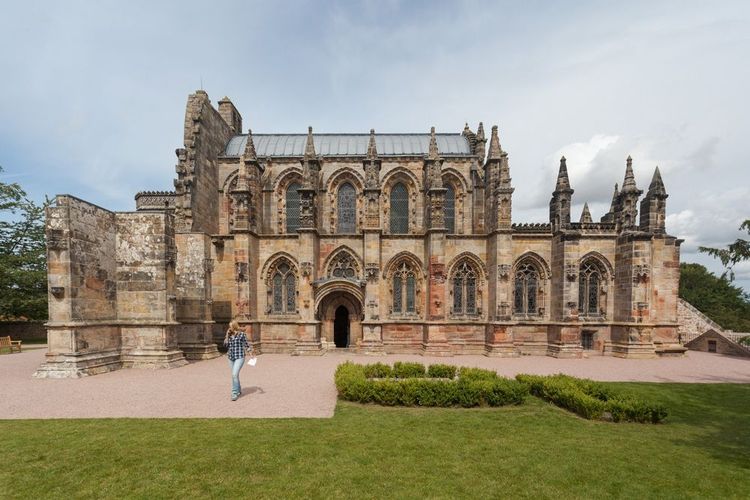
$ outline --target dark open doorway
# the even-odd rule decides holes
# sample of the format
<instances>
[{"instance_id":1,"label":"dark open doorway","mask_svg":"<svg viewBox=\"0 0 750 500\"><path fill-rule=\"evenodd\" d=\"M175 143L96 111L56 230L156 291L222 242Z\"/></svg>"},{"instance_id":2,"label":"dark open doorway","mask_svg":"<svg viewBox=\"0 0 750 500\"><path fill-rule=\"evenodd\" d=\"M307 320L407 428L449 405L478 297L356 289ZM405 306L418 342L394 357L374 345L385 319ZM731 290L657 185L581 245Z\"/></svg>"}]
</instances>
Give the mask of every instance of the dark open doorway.
<instances>
[{"instance_id":1,"label":"dark open doorway","mask_svg":"<svg viewBox=\"0 0 750 500\"><path fill-rule=\"evenodd\" d=\"M335 310L334 329L334 343L337 348L344 348L349 346L349 310L344 306L340 306Z\"/></svg>"}]
</instances>

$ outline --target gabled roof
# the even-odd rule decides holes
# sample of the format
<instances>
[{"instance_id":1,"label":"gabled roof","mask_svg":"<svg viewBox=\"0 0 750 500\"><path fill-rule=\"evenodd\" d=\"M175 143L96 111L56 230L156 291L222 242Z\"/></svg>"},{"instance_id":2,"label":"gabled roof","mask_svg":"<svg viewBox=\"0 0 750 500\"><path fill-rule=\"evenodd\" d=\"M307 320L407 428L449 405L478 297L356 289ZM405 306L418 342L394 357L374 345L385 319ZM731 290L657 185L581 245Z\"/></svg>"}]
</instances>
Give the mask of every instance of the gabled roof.
<instances>
[{"instance_id":1,"label":"gabled roof","mask_svg":"<svg viewBox=\"0 0 750 500\"><path fill-rule=\"evenodd\" d=\"M313 134L315 150L319 156L343 156L366 157L370 134ZM389 156L424 156L429 152L430 133L419 134L375 134L378 155L382 157ZM253 139L258 157L303 157L307 134L253 134ZM438 149L441 156L471 156L472 154L467 138L460 134L436 134ZM239 157L245 149L247 134L233 136L225 148L223 156Z\"/></svg>"}]
</instances>

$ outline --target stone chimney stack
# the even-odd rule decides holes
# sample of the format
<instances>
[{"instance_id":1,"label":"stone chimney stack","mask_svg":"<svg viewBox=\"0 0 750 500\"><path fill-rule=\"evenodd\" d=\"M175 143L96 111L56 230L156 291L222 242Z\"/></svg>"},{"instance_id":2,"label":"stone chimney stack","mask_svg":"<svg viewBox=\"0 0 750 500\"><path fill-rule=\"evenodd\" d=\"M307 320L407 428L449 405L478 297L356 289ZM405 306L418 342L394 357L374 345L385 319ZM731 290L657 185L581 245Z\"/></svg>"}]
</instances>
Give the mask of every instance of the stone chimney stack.
<instances>
[{"instance_id":1,"label":"stone chimney stack","mask_svg":"<svg viewBox=\"0 0 750 500\"><path fill-rule=\"evenodd\" d=\"M219 113L222 118L232 130L234 134L242 134L242 118L239 112L228 97L225 97L218 102L218 109Z\"/></svg>"}]
</instances>

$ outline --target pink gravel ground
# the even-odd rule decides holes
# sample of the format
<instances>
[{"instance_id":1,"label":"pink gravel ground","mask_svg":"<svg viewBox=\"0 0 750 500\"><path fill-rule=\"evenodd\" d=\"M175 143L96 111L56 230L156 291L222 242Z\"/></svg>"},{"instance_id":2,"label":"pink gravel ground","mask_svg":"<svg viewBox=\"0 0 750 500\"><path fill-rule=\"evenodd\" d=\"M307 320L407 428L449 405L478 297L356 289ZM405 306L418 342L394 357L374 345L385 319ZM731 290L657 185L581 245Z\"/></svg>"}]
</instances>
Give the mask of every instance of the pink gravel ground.
<instances>
[{"instance_id":1,"label":"pink gravel ground","mask_svg":"<svg viewBox=\"0 0 750 500\"><path fill-rule=\"evenodd\" d=\"M330 353L323 356L297 357L269 353L261 356L256 367L245 366L242 371L243 394L237 402L230 401L230 375L226 357L193 363L174 370L124 370L78 379L35 379L31 376L44 358L45 348L38 348L18 354L0 355L0 419L97 418L135 417L140 418L223 418L332 417L336 401L333 373L339 363L349 360L362 363L404 361L418 361L426 364L441 363L496 369L499 374L510 377L522 372L540 374L562 373L604 381L686 382L707 383L750 383L750 360L691 351L687 357L633 360L596 356L585 359L558 359L541 356L505 359L474 356L435 358L412 355L366 356L347 353Z\"/></svg>"}]
</instances>

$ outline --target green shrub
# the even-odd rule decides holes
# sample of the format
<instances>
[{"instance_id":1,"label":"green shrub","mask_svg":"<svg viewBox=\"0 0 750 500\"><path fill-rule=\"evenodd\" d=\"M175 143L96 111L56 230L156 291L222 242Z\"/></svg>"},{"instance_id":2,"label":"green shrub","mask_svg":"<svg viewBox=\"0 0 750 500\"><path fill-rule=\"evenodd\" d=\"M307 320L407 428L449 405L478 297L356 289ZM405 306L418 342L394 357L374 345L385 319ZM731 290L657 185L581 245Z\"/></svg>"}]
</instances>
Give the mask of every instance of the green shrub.
<instances>
[{"instance_id":1,"label":"green shrub","mask_svg":"<svg viewBox=\"0 0 750 500\"><path fill-rule=\"evenodd\" d=\"M429 366L427 372L427 376L431 378L446 378L451 379L455 378L457 370L457 366L442 364L434 364Z\"/></svg>"},{"instance_id":2,"label":"green shrub","mask_svg":"<svg viewBox=\"0 0 750 500\"><path fill-rule=\"evenodd\" d=\"M392 374L397 378L408 378L425 377L425 368L423 364L415 362L394 362Z\"/></svg>"},{"instance_id":3,"label":"green shrub","mask_svg":"<svg viewBox=\"0 0 750 500\"><path fill-rule=\"evenodd\" d=\"M460 375L469 374L468 378L461 376L457 379L449 377L425 378L424 367L416 363L406 363L394 364L392 374L400 378L386 377L367 377L368 373L386 374L383 367L372 365L358 365L351 362L347 362L338 366L334 376L339 397L345 400L363 403L374 403L389 406L401 405L410 406L444 407L459 406L465 407L488 406L499 406L511 404L522 404L528 394L528 387L519 381L498 377L494 372L472 369L468 371L461 370ZM449 375L456 372L456 367L442 365L444 368L434 368L432 374ZM422 368L422 376L415 376L417 369L415 365ZM399 377L399 373L409 374Z\"/></svg>"},{"instance_id":4,"label":"green shrub","mask_svg":"<svg viewBox=\"0 0 750 500\"><path fill-rule=\"evenodd\" d=\"M499 377L496 372L491 370L469 367L461 367L459 374L459 378L467 380L493 380Z\"/></svg>"},{"instance_id":5,"label":"green shrub","mask_svg":"<svg viewBox=\"0 0 750 500\"><path fill-rule=\"evenodd\" d=\"M366 378L387 378L392 376L392 370L390 366L383 363L378 362L373 364L364 365L364 371Z\"/></svg>"},{"instance_id":6,"label":"green shrub","mask_svg":"<svg viewBox=\"0 0 750 500\"><path fill-rule=\"evenodd\" d=\"M605 417L605 413L609 414L614 422L625 421L647 423L658 423L664 420L668 414L665 406L645 402L605 384L586 379L581 379L561 374L549 376L543 376L520 374L515 377L517 381L527 386L532 394L556 405L569 410L587 419L601 419Z\"/></svg>"}]
</instances>

